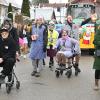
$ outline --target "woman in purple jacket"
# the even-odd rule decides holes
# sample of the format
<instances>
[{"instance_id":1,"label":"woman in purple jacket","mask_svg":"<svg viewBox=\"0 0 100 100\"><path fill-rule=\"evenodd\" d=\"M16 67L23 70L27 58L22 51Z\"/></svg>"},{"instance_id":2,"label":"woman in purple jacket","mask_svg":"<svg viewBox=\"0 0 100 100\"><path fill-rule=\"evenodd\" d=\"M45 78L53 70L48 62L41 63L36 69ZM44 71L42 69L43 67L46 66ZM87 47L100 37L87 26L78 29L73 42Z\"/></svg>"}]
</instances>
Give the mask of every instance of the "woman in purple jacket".
<instances>
[{"instance_id":1,"label":"woman in purple jacket","mask_svg":"<svg viewBox=\"0 0 100 100\"><path fill-rule=\"evenodd\" d=\"M56 49L60 49L59 50L57 53L57 56L56 54L58 64L63 64L61 65L66 66L66 58L67 58L69 58L73 56L73 54L77 54L78 51L79 53L79 42L75 39L68 36L68 31L63 30L62 33L62 37L58 39L57 43L55 47ZM80 70L77 68L75 68L75 70ZM70 61L71 60L69 59L68 59L69 61L68 62L70 62ZM70 66L70 63L69 63L69 65L67 66Z\"/></svg>"}]
</instances>

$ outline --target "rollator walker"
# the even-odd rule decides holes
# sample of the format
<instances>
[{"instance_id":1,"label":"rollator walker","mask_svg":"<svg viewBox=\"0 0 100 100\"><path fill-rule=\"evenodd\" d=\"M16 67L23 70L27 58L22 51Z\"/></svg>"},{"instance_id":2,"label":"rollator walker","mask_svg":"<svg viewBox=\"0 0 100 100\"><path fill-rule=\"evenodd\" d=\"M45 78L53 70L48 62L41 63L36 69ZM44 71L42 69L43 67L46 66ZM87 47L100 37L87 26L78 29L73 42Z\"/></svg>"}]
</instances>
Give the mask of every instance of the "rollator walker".
<instances>
[{"instance_id":1,"label":"rollator walker","mask_svg":"<svg viewBox=\"0 0 100 100\"><path fill-rule=\"evenodd\" d=\"M6 88L6 92L9 94L10 93L16 79L16 89L19 89L20 87L20 82L17 77L14 71L14 67L12 71L8 76L6 76L4 80L0 80L0 87L1 89L1 85L5 84ZM15 68L16 66L16 62L14 66ZM16 60L19 61L19 60L20 59Z\"/></svg>"},{"instance_id":2,"label":"rollator walker","mask_svg":"<svg viewBox=\"0 0 100 100\"><path fill-rule=\"evenodd\" d=\"M58 66L55 71L56 76L58 79L61 74L62 76L64 71L65 71L65 75L69 78L71 77L72 73L72 67L76 68L74 67L76 67L75 63L76 61L75 60L75 56L77 56L77 55L74 50L73 48L72 51L72 56L68 57L65 57L61 52L60 55L60 61L62 61L64 58L69 61L66 61L66 64L61 63L61 62L59 64L59 60L58 62L57 59L57 55L56 57L56 61L57 61L58 65ZM80 71L79 70L75 70L75 76L79 76L78 75Z\"/></svg>"}]
</instances>

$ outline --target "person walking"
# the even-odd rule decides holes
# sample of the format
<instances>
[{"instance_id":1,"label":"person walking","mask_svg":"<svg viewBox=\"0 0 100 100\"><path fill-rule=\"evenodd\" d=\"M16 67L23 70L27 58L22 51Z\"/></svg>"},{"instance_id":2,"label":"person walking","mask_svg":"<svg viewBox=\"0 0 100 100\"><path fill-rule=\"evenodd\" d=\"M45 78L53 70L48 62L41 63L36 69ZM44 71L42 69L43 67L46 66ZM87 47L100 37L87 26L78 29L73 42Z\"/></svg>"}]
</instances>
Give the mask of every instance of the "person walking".
<instances>
[{"instance_id":1,"label":"person walking","mask_svg":"<svg viewBox=\"0 0 100 100\"><path fill-rule=\"evenodd\" d=\"M27 25L22 25L21 31L19 33L19 37L20 49L21 51L20 52L24 59L28 56L25 55L28 53L28 45L27 32ZM22 42L21 43L21 41L22 41Z\"/></svg>"},{"instance_id":2,"label":"person walking","mask_svg":"<svg viewBox=\"0 0 100 100\"><path fill-rule=\"evenodd\" d=\"M90 22L92 18L91 17L83 21L82 23L78 24L73 23L73 19L71 15L69 15L68 14L67 19L65 26L64 27L63 26L64 30L68 30L68 36L75 39L79 41L79 27L89 22L89 20ZM81 51L79 46L79 49L76 56L75 57L75 62L74 66L75 70L77 69L80 73L81 71L79 67L79 63Z\"/></svg>"},{"instance_id":3,"label":"person walking","mask_svg":"<svg viewBox=\"0 0 100 100\"><path fill-rule=\"evenodd\" d=\"M95 51L94 60L93 69L95 69L95 83L94 90L99 90L100 89L99 86L100 72L100 21L96 21L96 30L95 28L96 34L94 38L94 42L93 42L95 46Z\"/></svg>"},{"instance_id":4,"label":"person walking","mask_svg":"<svg viewBox=\"0 0 100 100\"><path fill-rule=\"evenodd\" d=\"M54 56L56 56L56 52L54 48L54 46L55 46L59 35L57 31L53 28L55 28L55 23L52 21L49 22L48 31L48 38L47 51L47 56L50 57L49 63L49 67L52 71L52 68L54 64Z\"/></svg>"},{"instance_id":5,"label":"person walking","mask_svg":"<svg viewBox=\"0 0 100 100\"><path fill-rule=\"evenodd\" d=\"M40 77L40 73L42 68L43 59L46 57L46 53L47 39L47 35L48 35L46 31L46 27L43 25L42 24L43 19L41 16L36 18L36 22L32 27L32 36L31 34L32 41L30 50L30 54L29 57L31 58L33 67L33 72L30 74L33 76Z\"/></svg>"}]
</instances>

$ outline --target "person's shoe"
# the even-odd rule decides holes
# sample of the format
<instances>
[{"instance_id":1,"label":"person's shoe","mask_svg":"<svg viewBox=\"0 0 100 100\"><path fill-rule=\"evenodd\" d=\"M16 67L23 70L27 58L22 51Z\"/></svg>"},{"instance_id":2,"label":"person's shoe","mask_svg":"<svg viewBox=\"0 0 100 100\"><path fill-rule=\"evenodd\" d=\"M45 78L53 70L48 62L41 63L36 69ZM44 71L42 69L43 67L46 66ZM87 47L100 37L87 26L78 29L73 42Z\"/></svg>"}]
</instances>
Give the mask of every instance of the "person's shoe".
<instances>
[{"instance_id":1,"label":"person's shoe","mask_svg":"<svg viewBox=\"0 0 100 100\"><path fill-rule=\"evenodd\" d=\"M51 60L49 63L49 68L51 68L52 64Z\"/></svg>"},{"instance_id":2,"label":"person's shoe","mask_svg":"<svg viewBox=\"0 0 100 100\"><path fill-rule=\"evenodd\" d=\"M82 72L81 71L78 66L80 65L76 63L73 65L76 71L77 70L78 72Z\"/></svg>"},{"instance_id":3,"label":"person's shoe","mask_svg":"<svg viewBox=\"0 0 100 100\"><path fill-rule=\"evenodd\" d=\"M53 66L51 65L49 65L50 70L53 71Z\"/></svg>"},{"instance_id":4,"label":"person's shoe","mask_svg":"<svg viewBox=\"0 0 100 100\"><path fill-rule=\"evenodd\" d=\"M36 76L34 75L38 72L34 71L31 73L31 76Z\"/></svg>"},{"instance_id":5,"label":"person's shoe","mask_svg":"<svg viewBox=\"0 0 100 100\"><path fill-rule=\"evenodd\" d=\"M43 64L44 65L46 65L44 61Z\"/></svg>"},{"instance_id":6,"label":"person's shoe","mask_svg":"<svg viewBox=\"0 0 100 100\"><path fill-rule=\"evenodd\" d=\"M37 72L35 75L35 77L40 77L40 72Z\"/></svg>"},{"instance_id":7,"label":"person's shoe","mask_svg":"<svg viewBox=\"0 0 100 100\"><path fill-rule=\"evenodd\" d=\"M77 71L78 69L78 72L82 72L81 71L78 67Z\"/></svg>"},{"instance_id":8,"label":"person's shoe","mask_svg":"<svg viewBox=\"0 0 100 100\"><path fill-rule=\"evenodd\" d=\"M99 86L95 86L94 89L96 91L98 91L100 89Z\"/></svg>"}]
</instances>

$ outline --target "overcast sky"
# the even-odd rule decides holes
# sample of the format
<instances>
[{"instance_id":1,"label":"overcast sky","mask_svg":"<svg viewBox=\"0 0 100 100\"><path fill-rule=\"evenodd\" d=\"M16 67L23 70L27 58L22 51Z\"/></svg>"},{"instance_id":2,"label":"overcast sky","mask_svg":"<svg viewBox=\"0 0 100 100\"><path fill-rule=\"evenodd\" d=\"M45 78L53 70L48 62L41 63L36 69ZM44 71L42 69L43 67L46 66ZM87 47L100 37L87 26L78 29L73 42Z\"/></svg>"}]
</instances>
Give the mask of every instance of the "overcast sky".
<instances>
[{"instance_id":1,"label":"overcast sky","mask_svg":"<svg viewBox=\"0 0 100 100\"><path fill-rule=\"evenodd\" d=\"M60 3L65 3L69 0L49 0L50 3L55 3L62 2ZM15 0L18 5L21 5L22 4L22 0ZM30 0L30 1L31 1L32 0Z\"/></svg>"}]
</instances>

